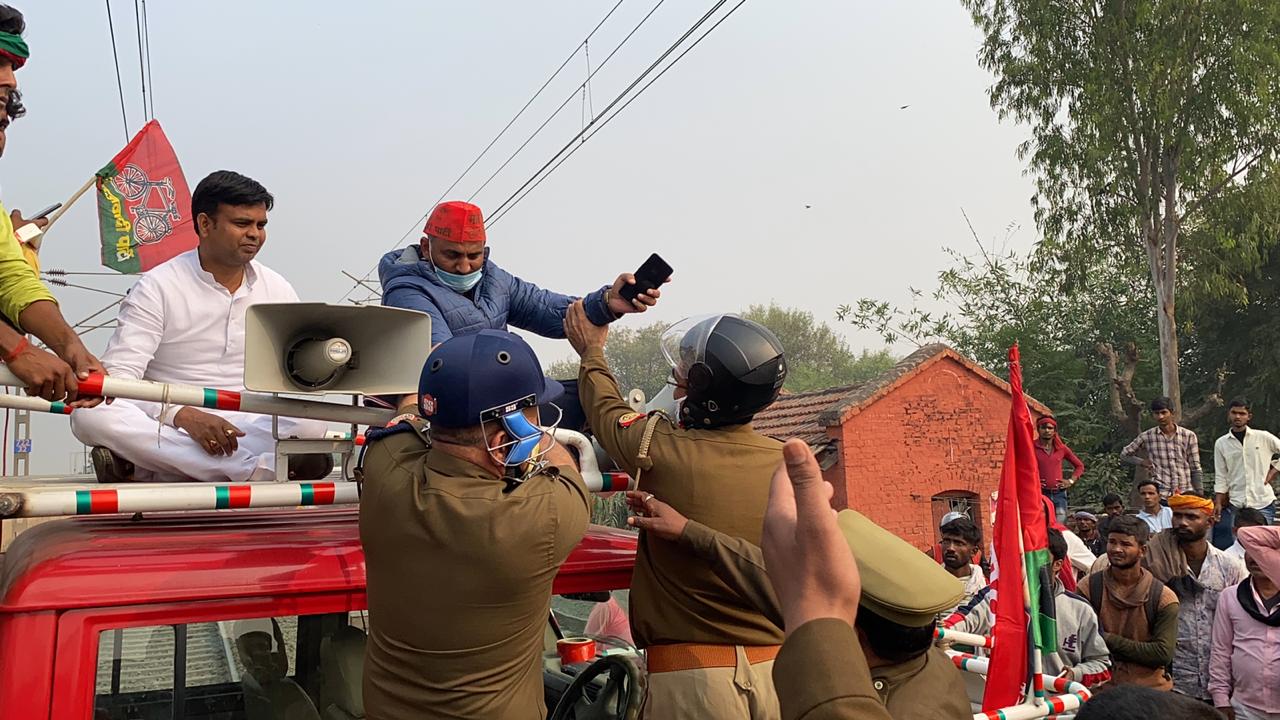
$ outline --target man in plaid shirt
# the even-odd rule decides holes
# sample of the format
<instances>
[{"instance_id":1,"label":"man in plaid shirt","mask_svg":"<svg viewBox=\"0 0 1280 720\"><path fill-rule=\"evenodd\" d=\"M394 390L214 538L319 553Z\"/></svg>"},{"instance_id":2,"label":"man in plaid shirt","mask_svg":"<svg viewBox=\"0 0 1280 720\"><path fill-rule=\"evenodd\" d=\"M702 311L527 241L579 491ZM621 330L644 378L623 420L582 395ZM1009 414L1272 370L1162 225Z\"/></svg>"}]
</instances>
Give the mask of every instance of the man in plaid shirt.
<instances>
[{"instance_id":1,"label":"man in plaid shirt","mask_svg":"<svg viewBox=\"0 0 1280 720\"><path fill-rule=\"evenodd\" d=\"M1156 482L1161 497L1166 498L1173 494L1202 493L1202 473L1199 454L1198 439L1194 432L1177 424L1172 411L1172 401L1167 397L1158 397L1151 401L1150 408L1157 426L1144 431L1121 451L1121 459L1130 464L1142 466L1148 469L1152 480ZM1147 459L1136 457L1136 453L1146 449Z\"/></svg>"}]
</instances>

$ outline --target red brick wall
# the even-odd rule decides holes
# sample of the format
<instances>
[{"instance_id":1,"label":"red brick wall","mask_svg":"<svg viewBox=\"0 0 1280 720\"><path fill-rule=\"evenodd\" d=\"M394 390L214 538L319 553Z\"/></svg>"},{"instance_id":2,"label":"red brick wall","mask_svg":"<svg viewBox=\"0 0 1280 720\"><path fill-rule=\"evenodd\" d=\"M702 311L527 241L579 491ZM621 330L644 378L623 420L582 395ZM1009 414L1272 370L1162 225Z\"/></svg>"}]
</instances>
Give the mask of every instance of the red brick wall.
<instances>
[{"instance_id":1,"label":"red brick wall","mask_svg":"<svg viewBox=\"0 0 1280 720\"><path fill-rule=\"evenodd\" d=\"M921 549L931 548L937 537L932 498L948 491L975 492L985 540L990 531L989 496L997 489L1009 417L1009 395L951 358L942 358L848 419L841 427L828 430L839 442L840 461L825 473L835 487L835 506L853 508Z\"/></svg>"}]
</instances>

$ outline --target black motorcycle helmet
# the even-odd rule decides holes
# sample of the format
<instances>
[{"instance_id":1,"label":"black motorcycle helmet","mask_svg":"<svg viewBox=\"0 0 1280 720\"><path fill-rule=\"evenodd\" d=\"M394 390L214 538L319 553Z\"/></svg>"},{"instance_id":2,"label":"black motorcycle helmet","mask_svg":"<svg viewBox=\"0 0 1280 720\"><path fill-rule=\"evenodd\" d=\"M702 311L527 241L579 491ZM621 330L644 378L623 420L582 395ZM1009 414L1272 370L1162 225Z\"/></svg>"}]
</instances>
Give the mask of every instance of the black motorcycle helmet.
<instances>
[{"instance_id":1,"label":"black motorcycle helmet","mask_svg":"<svg viewBox=\"0 0 1280 720\"><path fill-rule=\"evenodd\" d=\"M759 412L771 404L780 392L787 372L783 349L777 338L763 325L728 314L686 319L668 328L662 339L663 352L672 367L676 383L685 389L686 395L680 409L680 422L688 428L711 428L748 422Z\"/></svg>"}]
</instances>

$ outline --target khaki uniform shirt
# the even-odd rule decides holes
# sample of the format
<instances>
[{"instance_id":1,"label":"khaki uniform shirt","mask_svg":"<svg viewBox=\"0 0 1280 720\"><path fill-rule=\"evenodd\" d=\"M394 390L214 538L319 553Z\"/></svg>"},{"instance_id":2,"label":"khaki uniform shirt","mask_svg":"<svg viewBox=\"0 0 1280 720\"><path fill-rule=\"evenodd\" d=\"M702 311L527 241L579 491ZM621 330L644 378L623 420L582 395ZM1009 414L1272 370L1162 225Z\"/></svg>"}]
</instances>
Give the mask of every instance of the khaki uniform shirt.
<instances>
[{"instance_id":1,"label":"khaki uniform shirt","mask_svg":"<svg viewBox=\"0 0 1280 720\"><path fill-rule=\"evenodd\" d=\"M922 656L896 665L878 667L871 670L872 692L884 705L893 720L971 720L972 715L962 675L947 656L935 647ZM750 543L715 532L697 522L689 521L680 539L681 543L745 598L759 607L766 616L781 624L781 610L765 570L761 550ZM844 668L834 659L848 655L848 651L835 649L825 643L822 650L831 657L817 661L803 671L814 676L821 675L823 667ZM781 699L785 692L775 664L775 683ZM788 714L785 698L783 702L783 717L802 717ZM831 680L814 677L820 687ZM841 714L819 715L813 717L847 717ZM857 637L850 635L849 641L857 647Z\"/></svg>"},{"instance_id":2,"label":"khaki uniform shirt","mask_svg":"<svg viewBox=\"0 0 1280 720\"><path fill-rule=\"evenodd\" d=\"M439 718L533 719L545 717L541 668L542 644L549 611L552 582L561 563L581 539L587 527L589 494L575 468L553 467L504 494L505 484L478 466L429 447L418 433L400 433L372 443L366 454L360 512L360 534L366 556L370 630L366 652L363 688L368 719Z\"/></svg>"},{"instance_id":3,"label":"khaki uniform shirt","mask_svg":"<svg viewBox=\"0 0 1280 720\"><path fill-rule=\"evenodd\" d=\"M781 707L783 720L891 720L891 716L878 697L873 687L866 660L853 629L848 623L836 618L824 618L805 623L788 637L774 663L773 676Z\"/></svg>"},{"instance_id":4,"label":"khaki uniform shirt","mask_svg":"<svg viewBox=\"0 0 1280 720\"><path fill-rule=\"evenodd\" d=\"M634 478L640 469L639 489L653 494L688 517L721 532L759 544L772 474L782 461L781 444L743 425L706 429L683 429L659 418L648 451L648 460L638 467L637 458L648 418L622 425L636 415L622 397L599 349L590 350L582 357L578 388L582 405L598 443ZM783 632L679 545L642 533L631 587L630 618L634 639L639 647L662 644L691 643L756 646L781 644Z\"/></svg>"}]
</instances>

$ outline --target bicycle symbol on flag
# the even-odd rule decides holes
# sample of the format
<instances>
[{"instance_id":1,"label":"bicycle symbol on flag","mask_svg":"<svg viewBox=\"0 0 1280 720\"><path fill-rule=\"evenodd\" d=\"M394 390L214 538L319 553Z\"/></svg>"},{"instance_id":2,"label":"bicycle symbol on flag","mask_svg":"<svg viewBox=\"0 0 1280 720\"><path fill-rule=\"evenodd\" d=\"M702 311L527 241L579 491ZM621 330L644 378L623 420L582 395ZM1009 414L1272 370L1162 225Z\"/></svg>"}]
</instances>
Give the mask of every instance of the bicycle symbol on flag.
<instances>
[{"instance_id":1,"label":"bicycle symbol on flag","mask_svg":"<svg viewBox=\"0 0 1280 720\"><path fill-rule=\"evenodd\" d=\"M172 180L168 177L152 181L140 167L130 163L113 180L114 185L130 203L129 211L134 218L134 236L137 244L153 244L161 241L173 231L174 224L182 219L177 206ZM151 202L156 195L162 206L156 206Z\"/></svg>"}]
</instances>

